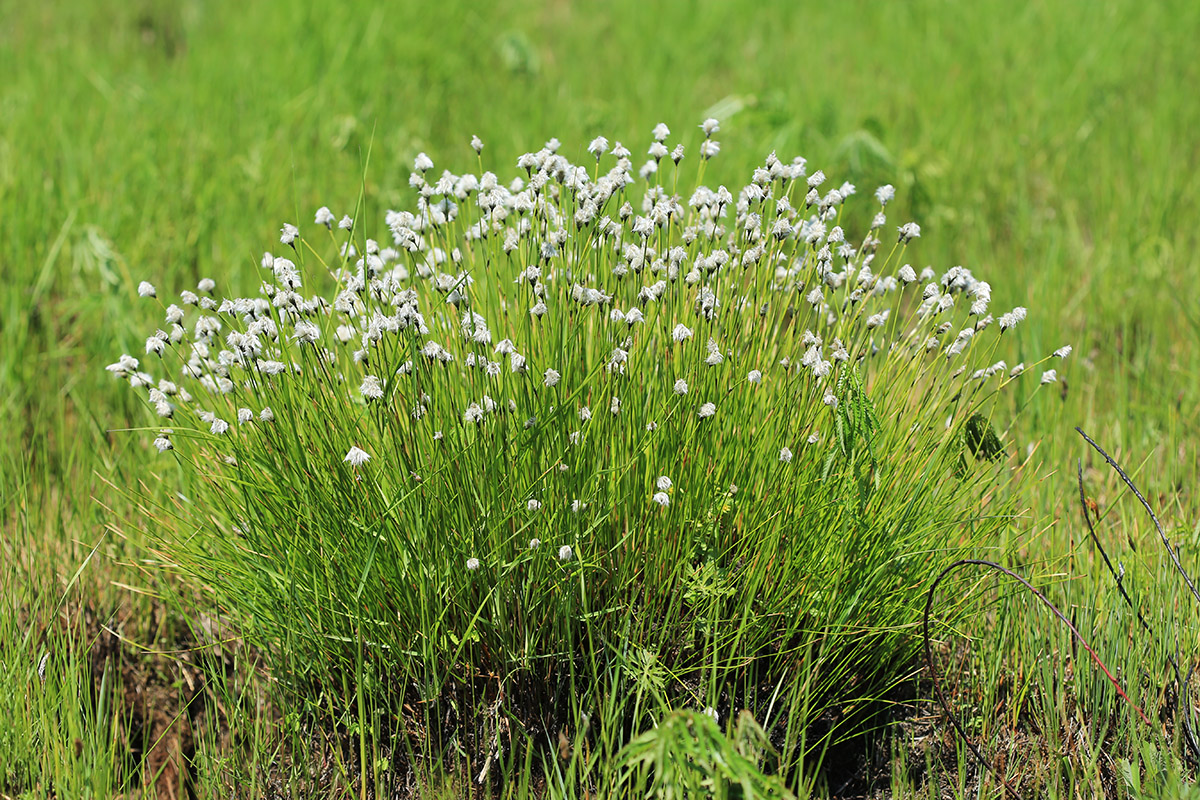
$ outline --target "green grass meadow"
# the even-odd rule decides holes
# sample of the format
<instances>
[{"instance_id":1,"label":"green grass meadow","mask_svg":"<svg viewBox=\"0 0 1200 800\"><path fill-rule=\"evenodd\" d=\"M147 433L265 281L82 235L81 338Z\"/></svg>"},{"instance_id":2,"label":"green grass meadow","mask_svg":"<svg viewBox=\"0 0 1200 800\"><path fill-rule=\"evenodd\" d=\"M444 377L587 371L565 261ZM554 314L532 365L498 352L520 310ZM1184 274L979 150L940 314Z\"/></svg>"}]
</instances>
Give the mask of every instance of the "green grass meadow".
<instances>
[{"instance_id":1,"label":"green grass meadow","mask_svg":"<svg viewBox=\"0 0 1200 800\"><path fill-rule=\"evenodd\" d=\"M1181 719L1192 707L1167 663L1197 664L1197 602L1176 572L1147 513L1120 479L1074 430L1079 425L1124 467L1189 570L1200 552L1200 137L1200 4L1175 0L779 3L743 2L245 3L152 0L0 3L0 797L599 797L1012 797L973 757L935 700L919 641L925 588L955 556L990 559L1022 574L1059 606L1130 695L1126 704L1061 625L1013 582L965 568L939 587L936 653L948 699L972 738L1021 797L1184 797L1197 792ZM1029 317L1004 338L995 357L1032 364L1070 343L1055 383L1038 387L1036 370L987 402L1006 455L959 495L933 476L955 471L892 423L910 411L923 421L949 400L949 373L873 373L866 390L882 417L874 500L856 510L865 561L913 590L894 602L851 564L858 554L833 530L847 520L841 488L864 485L863 461L844 447L846 484L796 448L796 484L772 484L780 440L765 458L722 420L725 449L691 444L698 428L671 429L670 447L646 450L615 428L590 457L636 461L595 496L615 511L596 522L650 566L624 572L583 549L537 573L546 593L520 595L547 623L507 617L501 600L471 595L449 562L430 560L436 598L387 608L429 636L404 663L371 657L359 624L329 645L325 616L288 623L290 604L270 605L270 581L238 556L239 501L256 508L268 530L300 514L322 529L400 506L351 499L357 472L309 482L300 443L271 463L280 491L192 468L214 454L247 459L203 438L169 456L150 444L161 421L105 367L125 352L140 358L167 302L209 277L231 298L259 291L263 250L285 254L278 229L291 221L312 235L317 207L355 215L354 239L387 238L386 212L416 207L409 176L419 152L452 172L492 170L507 185L521 156L557 136L563 156L590 169L593 137L625 142L637 167L660 121L687 147L676 191L689 202L706 118L720 120L721 154L703 164L702 183L740 188L771 151L858 187L845 224L861 239L876 186L895 185L878 262L890 265L896 225L916 220L922 235L901 255L917 269L965 266L990 285L994 313L1027 306ZM684 579L628 531L662 525L694 549L713 531L775 531L778 517L725 489L732 474L786 500L801 522L770 540L789 567L751 567L756 589L712 589L711 633L684 603L654 593ZM456 532L474 524L467 507L513 499L494 486L551 469L482 437L462 439L460 461L436 462L444 494L404 512ZM304 564L314 588L371 600L374 548ZM509 717L489 690L523 644L556 655L516 671ZM628 486L672 474L671 518L647 502L622 516ZM1081 519L1078 463L1099 537L1123 580L1111 578ZM677 632L720 639L693 675ZM370 485L409 502L405 480L374 459ZM338 250L322 230L322 246L293 255L308 277ZM770 345L767 324L743 331L747 350L769 363ZM415 441L380 418L374 429L406 457ZM721 558L760 563L716 532ZM772 421L769 394L735 407ZM584 570L612 569L602 592L584 587ZM373 634L394 655L410 646L385 628ZM790 625L807 614L826 620L819 636ZM312 403L335 418L345 403L329 395ZM794 595L771 581L815 587L826 573L830 584ZM283 393L274 408L300 409L308 399ZM704 455L710 468L673 461L682 451ZM141 280L155 284L162 303L138 297ZM605 352L578 356L599 375ZM677 402L648 384L637 397ZM1126 589L1154 633L1121 601ZM253 593L253 612L224 614ZM718 384L689 378L695 397ZM591 404L607 419L607 395Z\"/></svg>"}]
</instances>

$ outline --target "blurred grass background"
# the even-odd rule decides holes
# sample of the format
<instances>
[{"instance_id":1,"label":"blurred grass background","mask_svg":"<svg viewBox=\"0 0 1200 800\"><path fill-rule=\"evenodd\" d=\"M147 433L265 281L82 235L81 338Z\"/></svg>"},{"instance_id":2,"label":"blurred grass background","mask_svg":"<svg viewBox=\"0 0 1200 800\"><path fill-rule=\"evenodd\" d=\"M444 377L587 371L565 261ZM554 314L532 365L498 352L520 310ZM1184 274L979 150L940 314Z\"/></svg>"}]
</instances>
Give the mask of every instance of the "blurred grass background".
<instances>
[{"instance_id":1,"label":"blurred grass background","mask_svg":"<svg viewBox=\"0 0 1200 800\"><path fill-rule=\"evenodd\" d=\"M425 150L441 168L468 169L472 134L484 139L484 166L505 175L519 155L556 136L573 159L601 133L641 153L657 121L685 134L692 159L705 116L721 118L722 153L708 171L709 183L743 181L770 150L797 156L866 192L887 181L899 187L895 220L915 219L924 229L917 253L940 270L960 262L993 284L994 308L1028 305L1031 317L1017 331L1021 354L1031 358L1072 342L1060 409L1028 413L1013 434L1013 448L1042 439L1041 457L1056 474L1028 483L1037 536L1028 557L1067 559L1081 537L1055 518L1073 514L1072 464L1085 451L1070 427L1080 424L1132 469L1186 551L1200 543L1195 493L1200 316L1197 220L1200 216L1200 64L1195 57L1200 5L1179 0L882 3L664 2L415 3L47 2L37 5L0 0L0 485L3 595L10 606L34 617L51 612L94 546L101 546L75 586L99 608L136 603L153 579L137 569L137 554L103 527L123 511L102 477L130 487L155 464L147 436L112 431L144 421L132 395L102 369L122 352L140 353L147 306L132 303L140 279L175 291L207 275L240 292L257 286L256 260L284 221L310 224L315 207L350 211L366 174L364 219L379 223L384 210L410 201L407 176L414 154ZM1146 529L1123 504L1114 517L1134 541ZM1106 512L1121 494L1107 475L1094 490Z\"/></svg>"}]
</instances>

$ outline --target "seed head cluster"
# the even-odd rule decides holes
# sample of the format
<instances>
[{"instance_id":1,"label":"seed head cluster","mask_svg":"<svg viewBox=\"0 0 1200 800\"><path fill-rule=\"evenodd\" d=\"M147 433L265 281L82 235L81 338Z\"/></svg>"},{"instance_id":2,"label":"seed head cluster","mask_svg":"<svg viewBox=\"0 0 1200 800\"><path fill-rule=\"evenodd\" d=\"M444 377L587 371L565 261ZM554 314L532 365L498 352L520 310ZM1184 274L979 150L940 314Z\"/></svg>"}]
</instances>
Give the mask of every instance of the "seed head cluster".
<instances>
[{"instance_id":1,"label":"seed head cluster","mask_svg":"<svg viewBox=\"0 0 1200 800\"><path fill-rule=\"evenodd\" d=\"M409 180L410 207L388 211L373 239L369 221L316 208L309 230L285 222L274 247L254 266L256 295L219 297L211 279L167 303L148 281L136 287L142 301L162 308L142 359L125 354L107 368L145 398L153 414L172 423L151 437L157 451L195 463L216 453L216 469L244 474L253 469L289 470L296 481L335 472L355 490L399 498L453 484L455 503L483 491L476 529L520 516L511 546L527 558L556 556L559 570L594 560L586 538L590 514L657 514L666 521L679 506L705 501L706 467L721 452L739 451L722 483L751 487L737 498L769 497L769 481L786 481L805 462L822 463L852 375L903 424L940 437L947 411L961 421L966 403L1019 378L1029 367L996 359L1001 338L1027 317L1023 306L992 316L990 286L959 265L940 273L904 262L922 229L913 221L887 226L894 187L877 187L858 208L857 187L771 153L740 188L688 184L686 149L659 123L640 168L623 145L598 135L570 161L557 140L519 157L513 170L453 173L421 152ZM483 551L496 537L465 541L452 563L483 577L478 565L505 562L515 555ZM700 162L719 156L718 120L701 123ZM651 456L674 476L643 474L634 466ZM307 463L292 465L277 455L298 441ZM914 399L935 386L941 407ZM481 163L485 146L476 136L470 145ZM1058 380L1052 368L1042 372L1041 385ZM628 500L608 494L628 487Z\"/></svg>"}]
</instances>

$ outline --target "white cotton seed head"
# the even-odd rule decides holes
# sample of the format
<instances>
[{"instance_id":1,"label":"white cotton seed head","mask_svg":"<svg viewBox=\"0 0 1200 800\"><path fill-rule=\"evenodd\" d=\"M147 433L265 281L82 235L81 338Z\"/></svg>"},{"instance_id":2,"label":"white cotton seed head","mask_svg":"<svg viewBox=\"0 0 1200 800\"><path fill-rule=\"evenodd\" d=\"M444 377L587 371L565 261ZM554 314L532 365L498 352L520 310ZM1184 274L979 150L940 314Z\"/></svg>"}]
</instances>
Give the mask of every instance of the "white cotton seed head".
<instances>
[{"instance_id":1,"label":"white cotton seed head","mask_svg":"<svg viewBox=\"0 0 1200 800\"><path fill-rule=\"evenodd\" d=\"M688 391L688 385L684 379L678 379L674 385L674 392L678 395L685 395Z\"/></svg>"},{"instance_id":2,"label":"white cotton seed head","mask_svg":"<svg viewBox=\"0 0 1200 800\"><path fill-rule=\"evenodd\" d=\"M1002 333L1014 327L1025 319L1027 314L1027 309L1023 307L1015 307L1012 311L1002 315L999 321L999 326Z\"/></svg>"},{"instance_id":3,"label":"white cotton seed head","mask_svg":"<svg viewBox=\"0 0 1200 800\"><path fill-rule=\"evenodd\" d=\"M478 558L472 558L467 559L466 564L466 568L470 571L477 571L480 567L480 562Z\"/></svg>"},{"instance_id":4,"label":"white cotton seed head","mask_svg":"<svg viewBox=\"0 0 1200 800\"><path fill-rule=\"evenodd\" d=\"M143 281L139 283L137 290L140 297L156 297L156 290L153 285L146 281Z\"/></svg>"},{"instance_id":5,"label":"white cotton seed head","mask_svg":"<svg viewBox=\"0 0 1200 800\"><path fill-rule=\"evenodd\" d=\"M365 400L370 401L382 399L384 395L384 390L378 377L373 375L366 375L360 386L360 392Z\"/></svg>"},{"instance_id":6,"label":"white cotton seed head","mask_svg":"<svg viewBox=\"0 0 1200 800\"><path fill-rule=\"evenodd\" d=\"M1057 373L1055 369L1051 369L1044 372L1041 377L1041 385L1057 382Z\"/></svg>"},{"instance_id":7,"label":"white cotton seed head","mask_svg":"<svg viewBox=\"0 0 1200 800\"><path fill-rule=\"evenodd\" d=\"M662 507L667 507L670 502L669 496L664 492L659 491L653 495L653 501Z\"/></svg>"},{"instance_id":8,"label":"white cotton seed head","mask_svg":"<svg viewBox=\"0 0 1200 800\"><path fill-rule=\"evenodd\" d=\"M715 415L716 410L716 406L713 402L703 403L698 412L698 416L702 419L710 418Z\"/></svg>"},{"instance_id":9,"label":"white cotton seed head","mask_svg":"<svg viewBox=\"0 0 1200 800\"><path fill-rule=\"evenodd\" d=\"M671 489L673 485L672 480L667 476L664 475L657 478L655 487L661 491L667 491Z\"/></svg>"},{"instance_id":10,"label":"white cotton seed head","mask_svg":"<svg viewBox=\"0 0 1200 800\"><path fill-rule=\"evenodd\" d=\"M900 244L905 244L916 238L919 238L921 234L920 226L914 222L910 222L898 227L898 240Z\"/></svg>"},{"instance_id":11,"label":"white cotton seed head","mask_svg":"<svg viewBox=\"0 0 1200 800\"><path fill-rule=\"evenodd\" d=\"M368 453L356 446L352 446L348 451L343 461L349 464L353 467L358 467L366 463L371 457Z\"/></svg>"},{"instance_id":12,"label":"white cotton seed head","mask_svg":"<svg viewBox=\"0 0 1200 800\"><path fill-rule=\"evenodd\" d=\"M558 559L561 561L570 561L573 556L572 548L568 545L563 545L558 552Z\"/></svg>"},{"instance_id":13,"label":"white cotton seed head","mask_svg":"<svg viewBox=\"0 0 1200 800\"><path fill-rule=\"evenodd\" d=\"M1054 351L1053 355L1061 359L1064 359L1070 355L1073 349L1071 345L1066 345Z\"/></svg>"},{"instance_id":14,"label":"white cotton seed head","mask_svg":"<svg viewBox=\"0 0 1200 800\"><path fill-rule=\"evenodd\" d=\"M793 459L793 452L789 448L785 447L780 450L779 454L779 458L780 462L786 463L790 463Z\"/></svg>"},{"instance_id":15,"label":"white cotton seed head","mask_svg":"<svg viewBox=\"0 0 1200 800\"><path fill-rule=\"evenodd\" d=\"M543 382L546 387L553 387L557 385L561 378L561 374L552 368L548 368L544 373Z\"/></svg>"}]
</instances>

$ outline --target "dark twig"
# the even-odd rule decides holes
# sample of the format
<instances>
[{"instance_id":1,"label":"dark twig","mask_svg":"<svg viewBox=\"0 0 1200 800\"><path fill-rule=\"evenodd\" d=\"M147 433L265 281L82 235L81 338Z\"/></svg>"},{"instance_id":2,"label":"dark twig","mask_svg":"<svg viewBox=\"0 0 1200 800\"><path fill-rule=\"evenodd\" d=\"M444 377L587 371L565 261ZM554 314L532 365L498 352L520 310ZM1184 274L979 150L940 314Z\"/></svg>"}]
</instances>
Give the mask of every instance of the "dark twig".
<instances>
[{"instance_id":1,"label":"dark twig","mask_svg":"<svg viewBox=\"0 0 1200 800\"><path fill-rule=\"evenodd\" d=\"M1200 594L1190 576L1179 561L1176 549L1172 547L1153 509L1135 484L1113 458L1080 428L1076 427L1077 431L1093 449L1097 451L1114 470L1139 501L1150 517L1175 567L1200 605ZM1168 661L1172 667L1179 690L1183 711L1181 715L1189 757L1195 762L1200 762L1200 746L1195 735L1190 704L1188 700L1188 688L1194 667L1188 669L1187 678L1181 678L1178 657L1168 653ZM1120 576L1114 571L1111 563L1093 528L1087 509L1082 480L1082 466L1080 462L1078 469L1078 478L1082 511L1092 540L1098 549L1124 600L1135 612L1139 621L1145 630L1153 635L1153 630L1126 591Z\"/></svg>"},{"instance_id":2,"label":"dark twig","mask_svg":"<svg viewBox=\"0 0 1200 800\"><path fill-rule=\"evenodd\" d=\"M1019 582L1043 604L1058 620L1065 624L1076 641L1083 646L1093 661L1102 671L1122 699L1134 709L1145 724L1150 724L1150 720L1138 705L1132 701L1106 666L1083 636L1064 614L1041 592L1019 574L997 563L980 559L963 559L950 564L934 579L927 593L923 619L923 634L926 659L937 698L958 735L975 757L1000 783L1008 794L1019 798L1020 794L1008 784L997 768L986 759L981 751L967 735L962 723L952 710L943 692L933 657L930 621L936 589L944 578L956 569L967 566L981 566L998 572Z\"/></svg>"},{"instance_id":3,"label":"dark twig","mask_svg":"<svg viewBox=\"0 0 1200 800\"><path fill-rule=\"evenodd\" d=\"M1196 601L1200 606L1200 594L1190 576L1179 561L1176 550L1170 543L1157 517L1148 502L1137 487L1110 455L1106 452L1080 428L1076 426L1076 431L1104 458L1138 499L1149 515L1176 569L1181 575Z\"/></svg>"},{"instance_id":4,"label":"dark twig","mask_svg":"<svg viewBox=\"0 0 1200 800\"><path fill-rule=\"evenodd\" d=\"M1144 618L1140 610L1128 593L1124 586L1122 576L1115 570L1107 553L1094 529L1088 510L1082 475L1082 461L1080 460L1077 466L1077 473L1081 507L1081 511L1092 541L1100 554L1117 587L1119 592L1129 607L1135 611L1138 621L1147 632L1153 634L1153 629Z\"/></svg>"}]
</instances>

